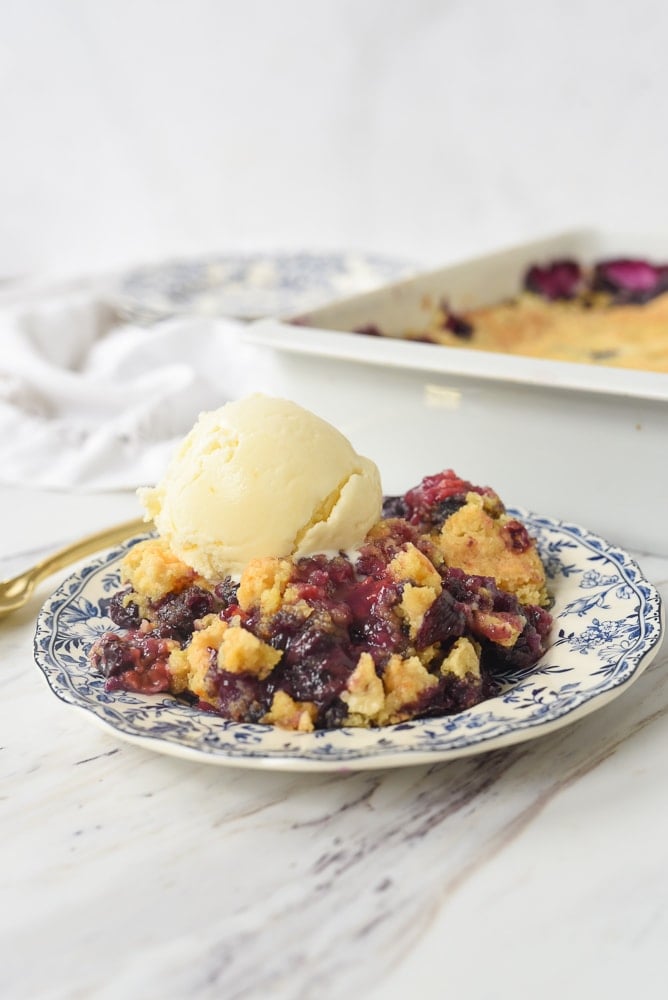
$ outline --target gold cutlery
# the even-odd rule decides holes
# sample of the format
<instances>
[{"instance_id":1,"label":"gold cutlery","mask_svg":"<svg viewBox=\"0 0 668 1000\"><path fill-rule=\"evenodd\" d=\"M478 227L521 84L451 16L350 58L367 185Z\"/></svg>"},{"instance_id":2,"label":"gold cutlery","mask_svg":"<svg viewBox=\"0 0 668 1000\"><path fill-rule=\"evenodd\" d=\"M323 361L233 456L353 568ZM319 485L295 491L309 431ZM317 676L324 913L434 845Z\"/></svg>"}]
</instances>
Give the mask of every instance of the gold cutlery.
<instances>
[{"instance_id":1,"label":"gold cutlery","mask_svg":"<svg viewBox=\"0 0 668 1000\"><path fill-rule=\"evenodd\" d=\"M143 519L135 519L99 531L56 551L39 562L11 579L0 581L0 618L17 610L28 601L38 583L54 573L88 555L149 530L149 525Z\"/></svg>"}]
</instances>

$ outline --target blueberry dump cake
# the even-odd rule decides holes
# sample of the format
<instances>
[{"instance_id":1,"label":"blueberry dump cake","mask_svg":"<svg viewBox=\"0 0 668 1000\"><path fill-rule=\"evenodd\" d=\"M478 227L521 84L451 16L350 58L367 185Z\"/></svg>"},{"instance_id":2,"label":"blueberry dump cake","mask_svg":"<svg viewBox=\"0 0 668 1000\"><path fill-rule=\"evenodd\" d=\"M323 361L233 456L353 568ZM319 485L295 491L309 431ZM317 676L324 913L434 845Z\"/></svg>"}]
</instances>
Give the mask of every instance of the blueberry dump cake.
<instances>
[{"instance_id":1,"label":"blueberry dump cake","mask_svg":"<svg viewBox=\"0 0 668 1000\"><path fill-rule=\"evenodd\" d=\"M107 691L168 692L230 721L260 723L300 731L347 726L374 727L463 711L499 692L505 671L531 667L545 651L551 621L544 569L534 543L521 522L508 514L495 491L466 482L450 470L428 477L401 496L384 497L377 517L354 547L337 551L260 555L249 558L241 572L211 579L187 562L162 535L135 544L122 560L122 587L104 610L118 627L97 640L89 653L92 669L104 675Z\"/></svg>"},{"instance_id":2,"label":"blueberry dump cake","mask_svg":"<svg viewBox=\"0 0 668 1000\"><path fill-rule=\"evenodd\" d=\"M484 307L453 311L445 298L438 304L425 329L406 331L405 338L449 346L574 362L662 372L668 372L668 264L657 264L641 259L620 258L600 261L587 267L572 259L561 259L529 267L524 276L521 293L511 299ZM383 332L374 326L365 326L356 332L377 335Z\"/></svg>"}]
</instances>

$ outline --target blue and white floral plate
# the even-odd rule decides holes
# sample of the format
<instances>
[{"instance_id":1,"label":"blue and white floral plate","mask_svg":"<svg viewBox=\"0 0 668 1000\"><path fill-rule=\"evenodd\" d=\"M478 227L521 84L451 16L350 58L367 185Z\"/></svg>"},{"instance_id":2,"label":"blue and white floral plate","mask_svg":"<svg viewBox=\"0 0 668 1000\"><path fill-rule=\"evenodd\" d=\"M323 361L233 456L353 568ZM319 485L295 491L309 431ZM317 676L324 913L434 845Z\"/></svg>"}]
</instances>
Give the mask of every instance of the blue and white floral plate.
<instances>
[{"instance_id":1,"label":"blue and white floral plate","mask_svg":"<svg viewBox=\"0 0 668 1000\"><path fill-rule=\"evenodd\" d=\"M138 323L151 323L166 317L183 314L228 317L248 320L266 317L293 316L339 298L361 293L406 276L416 269L410 264L380 255L361 253L286 252L279 253L230 254L175 260L136 268L122 276L110 292L113 303L126 318Z\"/></svg>"},{"instance_id":2,"label":"blue and white floral plate","mask_svg":"<svg viewBox=\"0 0 668 1000\"><path fill-rule=\"evenodd\" d=\"M124 543L68 578L45 604L38 618L35 640L35 659L56 696L79 708L121 738L153 750L201 762L300 771L387 768L446 760L506 746L546 734L595 710L623 692L646 668L659 648L662 631L661 598L627 554L577 526L515 510L537 540L549 576L555 620L550 648L533 670L508 678L508 685L500 695L456 716L417 721L377 730L346 729L301 735L262 725L233 724L167 697L105 692L103 679L90 670L86 654L95 639L114 625L100 611L100 601L119 588L119 562L132 541Z\"/></svg>"}]
</instances>

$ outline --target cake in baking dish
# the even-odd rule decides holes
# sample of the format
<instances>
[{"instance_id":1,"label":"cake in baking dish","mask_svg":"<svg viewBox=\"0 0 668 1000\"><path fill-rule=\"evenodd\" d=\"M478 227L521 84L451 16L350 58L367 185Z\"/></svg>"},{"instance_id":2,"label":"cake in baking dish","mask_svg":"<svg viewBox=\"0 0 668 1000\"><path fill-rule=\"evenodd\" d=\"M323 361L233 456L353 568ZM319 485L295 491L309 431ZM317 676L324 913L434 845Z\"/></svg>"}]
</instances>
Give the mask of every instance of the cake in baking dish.
<instances>
[{"instance_id":1,"label":"cake in baking dish","mask_svg":"<svg viewBox=\"0 0 668 1000\"><path fill-rule=\"evenodd\" d=\"M637 259L619 258L586 267L571 259L561 259L530 267L524 277L522 293L508 300L483 307L455 311L450 308L446 298L435 309L426 329L407 331L406 338L457 347L539 358L668 373L668 266Z\"/></svg>"}]
</instances>

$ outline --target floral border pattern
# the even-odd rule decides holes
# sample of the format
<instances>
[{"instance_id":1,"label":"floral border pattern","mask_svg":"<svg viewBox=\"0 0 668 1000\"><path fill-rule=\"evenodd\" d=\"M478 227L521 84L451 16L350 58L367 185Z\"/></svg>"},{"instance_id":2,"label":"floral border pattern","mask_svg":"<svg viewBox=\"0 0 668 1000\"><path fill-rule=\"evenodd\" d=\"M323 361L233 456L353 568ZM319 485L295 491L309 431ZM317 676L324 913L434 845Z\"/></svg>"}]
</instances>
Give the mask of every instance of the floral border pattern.
<instances>
[{"instance_id":1,"label":"floral border pattern","mask_svg":"<svg viewBox=\"0 0 668 1000\"><path fill-rule=\"evenodd\" d=\"M45 604L36 623L35 659L56 697L87 712L120 736L163 752L214 763L305 770L396 766L465 755L530 738L597 708L634 681L658 651L662 632L661 597L626 553L576 525L515 510L537 541L548 575L553 599L554 631L549 650L532 670L508 677L502 694L455 716L411 722L376 730L347 729L296 734L257 724L234 724L165 696L142 696L127 692L106 693L103 679L91 671L86 654L96 637L115 626L104 614L104 602L119 586L119 560L136 539L123 543L67 579Z\"/></svg>"}]
</instances>

